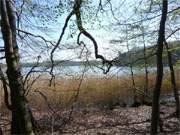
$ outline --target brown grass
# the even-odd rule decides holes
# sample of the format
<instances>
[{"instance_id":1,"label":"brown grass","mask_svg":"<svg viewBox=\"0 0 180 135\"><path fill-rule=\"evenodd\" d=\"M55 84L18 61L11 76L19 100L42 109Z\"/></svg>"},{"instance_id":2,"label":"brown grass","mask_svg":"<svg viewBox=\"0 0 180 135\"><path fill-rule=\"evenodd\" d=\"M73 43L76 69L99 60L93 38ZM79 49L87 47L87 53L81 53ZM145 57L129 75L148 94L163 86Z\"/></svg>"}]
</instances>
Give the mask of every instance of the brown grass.
<instances>
[{"instance_id":1,"label":"brown grass","mask_svg":"<svg viewBox=\"0 0 180 135\"><path fill-rule=\"evenodd\" d=\"M133 88L130 76L121 76L123 77L115 78L98 78L92 77L94 78L87 77L89 78L84 78L82 84L80 88L80 91L76 104L77 107L100 106L102 107L107 105L111 105L115 103L123 100L133 96ZM35 83L32 90L31 91L28 96L31 106L38 108L44 109L48 109L48 105L47 102L49 103L52 108L66 108L70 106L72 104L73 100L72 100L77 91L79 86L80 80L76 78L68 79L56 79L56 83L55 87L53 86L49 87L49 80L42 79L45 77L43 77ZM144 75L136 75L135 78L137 93L139 100L143 100L143 94L145 78ZM171 86L170 77L169 73L166 73L163 80L162 90L162 94L172 93ZM155 74L150 74L149 77L149 89L151 95L154 87L155 79ZM180 79L177 72L176 78L178 90L180 90ZM47 101L43 98L44 97L37 92L37 91L41 91L40 92L47 97ZM0 92L1 99L1 103L2 101L3 94L4 93Z\"/></svg>"},{"instance_id":2,"label":"brown grass","mask_svg":"<svg viewBox=\"0 0 180 135\"><path fill-rule=\"evenodd\" d=\"M80 91L76 105L79 106L86 106L86 107L94 105L97 106L103 106L111 104L113 104L127 98L128 97L132 97L133 95L133 88L130 76L122 76L124 77L116 78L108 78L110 79L102 78L91 78L89 77L84 79L81 86ZM57 79L56 82L56 86L54 87L49 87L48 85L48 81L46 80L39 81L34 85L34 89L37 89L43 93L48 97L48 102L55 107L62 108L66 107L72 103L72 98L76 93L78 89L80 81L81 80L75 79ZM136 75L135 78L136 87L139 100L143 100L142 97L143 99L144 84L145 80L143 75ZM32 91L29 97L29 98L32 104L39 105L39 107L46 106L46 103L42 100L43 98L35 92ZM162 90L162 94L167 94L172 93L170 78L170 76L167 72L163 80ZM149 77L149 89L151 95L154 87L155 81L155 74L151 74ZM180 91L180 80L178 75L177 77L177 86Z\"/></svg>"}]
</instances>

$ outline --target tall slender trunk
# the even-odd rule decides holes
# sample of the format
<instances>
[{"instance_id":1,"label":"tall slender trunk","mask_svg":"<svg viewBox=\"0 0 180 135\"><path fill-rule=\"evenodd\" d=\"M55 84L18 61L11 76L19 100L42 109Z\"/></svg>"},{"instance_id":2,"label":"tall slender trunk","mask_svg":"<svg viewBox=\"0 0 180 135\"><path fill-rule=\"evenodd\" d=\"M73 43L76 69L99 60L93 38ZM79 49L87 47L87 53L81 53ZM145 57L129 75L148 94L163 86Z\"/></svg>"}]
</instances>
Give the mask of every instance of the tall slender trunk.
<instances>
[{"instance_id":1,"label":"tall slender trunk","mask_svg":"<svg viewBox=\"0 0 180 135\"><path fill-rule=\"evenodd\" d=\"M128 61L130 65L129 67L130 67L131 78L133 89L133 98L134 102L132 106L136 106L137 100L136 90L136 86L134 77L133 66L131 59L131 54L129 46L128 37L128 29L126 24L126 44L128 52L128 60L130 61Z\"/></svg>"},{"instance_id":2,"label":"tall slender trunk","mask_svg":"<svg viewBox=\"0 0 180 135\"><path fill-rule=\"evenodd\" d=\"M163 46L163 42L165 38L165 24L167 15L168 5L168 0L162 0L163 5L162 10L162 14L160 24L158 39L157 44L158 48L157 49L157 71L156 82L153 94L152 112L151 123L151 134L153 135L158 133L158 129L159 119L159 100L161 88L163 75L163 65L162 58Z\"/></svg>"},{"instance_id":3,"label":"tall slender trunk","mask_svg":"<svg viewBox=\"0 0 180 135\"><path fill-rule=\"evenodd\" d=\"M20 65L19 58L18 48L16 40L16 19L14 15L13 6L13 1L9 0L1 0L0 4L1 12L1 26L4 43L5 52L5 56L7 65L7 75L9 83L11 99L12 118L11 125L11 133L14 134L33 134L31 118L28 107L26 99L24 95L23 82L22 78Z\"/></svg>"},{"instance_id":4,"label":"tall slender trunk","mask_svg":"<svg viewBox=\"0 0 180 135\"><path fill-rule=\"evenodd\" d=\"M144 33L144 27L142 31L143 33L143 38L142 36L143 40L143 49L144 61L144 65L145 75L145 79L144 92L144 96L147 96L148 94L148 83L149 85L148 78L148 69L147 64L146 51L146 47Z\"/></svg>"},{"instance_id":5,"label":"tall slender trunk","mask_svg":"<svg viewBox=\"0 0 180 135\"><path fill-rule=\"evenodd\" d=\"M136 86L134 77L133 66L134 65L130 64L131 78L133 89L133 98L134 102L132 106L136 107L137 105L136 106L137 102L137 98L136 91Z\"/></svg>"},{"instance_id":6,"label":"tall slender trunk","mask_svg":"<svg viewBox=\"0 0 180 135\"><path fill-rule=\"evenodd\" d=\"M176 102L176 114L177 118L180 118L180 103L179 96L177 88L176 83L175 75L173 66L172 57L171 50L170 52L169 47L166 41L164 41L166 48L168 57L168 61L171 77L171 82L173 90L174 97Z\"/></svg>"}]
</instances>

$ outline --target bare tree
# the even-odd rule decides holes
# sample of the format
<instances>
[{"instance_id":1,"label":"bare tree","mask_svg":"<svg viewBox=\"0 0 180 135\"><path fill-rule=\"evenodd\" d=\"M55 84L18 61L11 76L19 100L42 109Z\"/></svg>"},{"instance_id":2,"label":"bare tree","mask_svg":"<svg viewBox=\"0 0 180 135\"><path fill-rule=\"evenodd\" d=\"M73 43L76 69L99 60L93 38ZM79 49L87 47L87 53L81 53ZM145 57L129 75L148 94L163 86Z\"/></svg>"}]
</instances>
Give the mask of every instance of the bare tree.
<instances>
[{"instance_id":1,"label":"bare tree","mask_svg":"<svg viewBox=\"0 0 180 135\"><path fill-rule=\"evenodd\" d=\"M133 68L133 64L131 58L132 60L132 58L129 45L128 38L128 33L127 24L126 27L126 43L127 47L128 59L129 66L131 75L131 79L133 88L133 98L134 102L132 106L137 106L138 105L137 100L136 89L137 91L136 87L134 75Z\"/></svg>"},{"instance_id":2,"label":"bare tree","mask_svg":"<svg viewBox=\"0 0 180 135\"><path fill-rule=\"evenodd\" d=\"M14 2L10 0L1 0L0 4L1 12L1 28L4 42L5 56L7 67L7 75L9 84L11 100L11 110L12 114L11 129L11 133L14 134L33 134L33 128L31 120L31 116L29 110L29 109L26 98L25 99L24 92L23 79L21 73L21 69L19 57L19 52L16 37L16 19L14 13L13 7Z\"/></svg>"},{"instance_id":3,"label":"bare tree","mask_svg":"<svg viewBox=\"0 0 180 135\"><path fill-rule=\"evenodd\" d=\"M147 57L146 59L147 55L146 52L147 54L147 52L145 40L144 32L144 28L142 25L142 32L143 44L143 48L144 62L145 76L145 81L144 90L144 94L145 96L148 95L148 83L149 85L148 76L148 68L147 63L148 65L147 61Z\"/></svg>"},{"instance_id":4,"label":"bare tree","mask_svg":"<svg viewBox=\"0 0 180 135\"><path fill-rule=\"evenodd\" d=\"M158 48L157 49L157 58L156 56L157 62L157 73L155 86L153 94L152 112L151 123L151 133L152 135L157 134L158 130L159 118L159 100L161 88L163 75L163 67L162 56L163 48L163 44L165 37L165 26L167 14L168 8L168 0L162 0L162 14L159 28L159 32L157 44Z\"/></svg>"},{"instance_id":5,"label":"bare tree","mask_svg":"<svg viewBox=\"0 0 180 135\"><path fill-rule=\"evenodd\" d=\"M164 38L164 42L167 52L168 61L171 77L171 82L174 95L174 96L176 103L176 114L177 118L180 118L180 103L179 96L176 83L175 75L172 59L172 55L170 50L168 44Z\"/></svg>"}]
</instances>

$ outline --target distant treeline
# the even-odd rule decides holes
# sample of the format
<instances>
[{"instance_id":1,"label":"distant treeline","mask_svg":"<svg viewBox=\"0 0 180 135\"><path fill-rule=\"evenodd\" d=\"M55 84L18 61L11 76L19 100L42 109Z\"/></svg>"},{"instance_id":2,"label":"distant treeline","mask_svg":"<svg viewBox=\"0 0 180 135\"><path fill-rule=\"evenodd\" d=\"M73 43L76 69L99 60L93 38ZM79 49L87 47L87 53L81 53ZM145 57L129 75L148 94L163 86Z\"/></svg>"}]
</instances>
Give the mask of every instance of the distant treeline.
<instances>
[{"instance_id":1,"label":"distant treeline","mask_svg":"<svg viewBox=\"0 0 180 135\"><path fill-rule=\"evenodd\" d=\"M129 51L130 52L121 53L119 52L118 60L117 61L116 65L121 65L119 66L128 65L128 63L132 63L135 66L143 66L144 64L144 48L142 47L140 48L134 48ZM170 50L172 54L172 58L173 64L176 64L180 62L180 41L176 41L168 43L169 45ZM156 55L155 55L157 48L156 50L156 46L151 46L146 48L146 57L148 65L149 66L155 66L156 64ZM164 65L167 65L168 63L167 55L167 51L164 45L163 57L163 61Z\"/></svg>"},{"instance_id":2,"label":"distant treeline","mask_svg":"<svg viewBox=\"0 0 180 135\"><path fill-rule=\"evenodd\" d=\"M91 61L93 60L89 61L70 61L60 60L58 61L57 59L55 62L54 60L54 65L57 66L82 66L86 64L94 65L98 65L102 63L99 61L93 61L95 60ZM51 67L51 62L49 61L45 61L38 63L38 64L33 62L31 63L22 63L22 66L25 67L31 67L35 65L40 66L47 67Z\"/></svg>"},{"instance_id":3,"label":"distant treeline","mask_svg":"<svg viewBox=\"0 0 180 135\"><path fill-rule=\"evenodd\" d=\"M143 47L139 48L134 48L129 51L130 52L125 52L123 53L119 52L119 54L116 60L115 65L116 66L128 66L130 62L131 64L132 62L133 66L143 66L144 64L144 51ZM94 65L98 65L102 64L101 61L94 60L86 61L71 61L58 60L54 61L55 66L81 66L87 64ZM180 62L180 41L177 41L169 43L169 47L172 54L172 59L174 64ZM155 66L156 64L156 55L155 57L156 50L156 46L151 46L146 48L146 55L148 66ZM51 66L51 62L49 61L44 61L39 63L38 64L38 66L50 67ZM168 64L167 57L167 52L165 47L164 46L163 59L164 65L166 65ZM37 64L37 63L33 62L31 63L22 63L22 66L25 67L31 67Z\"/></svg>"}]
</instances>

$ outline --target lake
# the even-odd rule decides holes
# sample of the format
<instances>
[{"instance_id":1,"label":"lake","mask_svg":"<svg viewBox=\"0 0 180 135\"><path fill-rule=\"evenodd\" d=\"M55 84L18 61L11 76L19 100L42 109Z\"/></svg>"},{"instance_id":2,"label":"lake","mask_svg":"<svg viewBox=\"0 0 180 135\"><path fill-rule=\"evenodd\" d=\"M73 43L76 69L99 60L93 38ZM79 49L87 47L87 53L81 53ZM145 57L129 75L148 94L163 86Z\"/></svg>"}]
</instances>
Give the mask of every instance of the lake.
<instances>
[{"instance_id":1,"label":"lake","mask_svg":"<svg viewBox=\"0 0 180 135\"><path fill-rule=\"evenodd\" d=\"M85 72L85 76L96 77L114 77L127 76L131 74L130 69L129 67L119 67L115 66L111 67L110 71L107 74L103 74L103 70L97 67L93 66L59 66L55 66L53 72L56 76L63 77L74 77L79 76L83 74L83 72ZM48 72L52 69L45 67L36 67L37 68L33 69L34 72L38 71L37 72L36 74L40 73L44 73L48 74ZM142 68L133 68L134 75L135 74L144 74L144 69ZM21 69L23 70L22 71L23 75L27 74L31 69L31 67L25 67ZM155 67L151 67L147 69L149 70L147 71L151 72L155 72L156 70L156 68ZM165 71L169 69L166 66Z\"/></svg>"}]
</instances>

